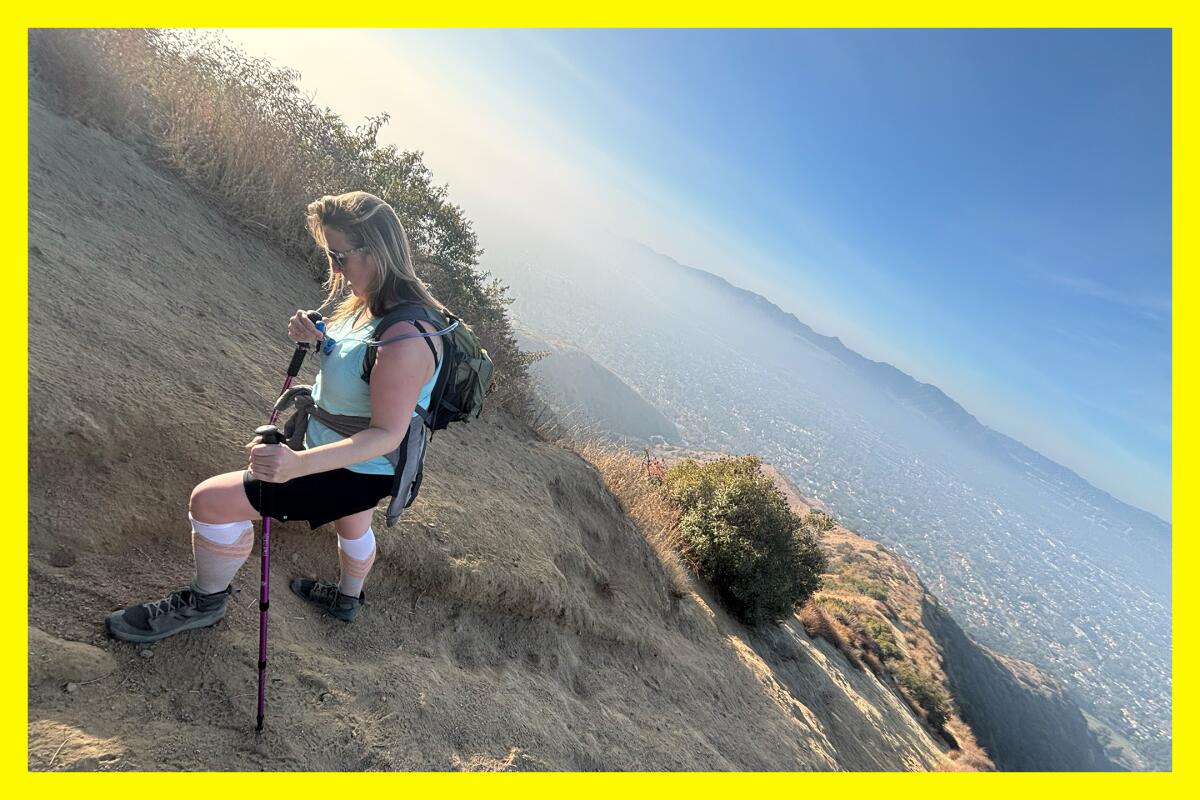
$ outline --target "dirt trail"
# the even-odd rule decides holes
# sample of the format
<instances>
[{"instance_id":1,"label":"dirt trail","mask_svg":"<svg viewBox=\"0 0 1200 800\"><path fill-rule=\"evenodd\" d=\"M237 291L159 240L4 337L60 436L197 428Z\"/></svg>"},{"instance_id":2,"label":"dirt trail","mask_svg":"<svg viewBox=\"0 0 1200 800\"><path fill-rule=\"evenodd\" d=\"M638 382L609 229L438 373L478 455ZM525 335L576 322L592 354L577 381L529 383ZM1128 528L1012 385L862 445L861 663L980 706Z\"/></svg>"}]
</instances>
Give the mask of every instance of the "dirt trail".
<instances>
[{"instance_id":1,"label":"dirt trail","mask_svg":"<svg viewBox=\"0 0 1200 800\"><path fill-rule=\"evenodd\" d=\"M336 576L335 534L288 523L274 528L268 716L265 734L253 733L257 658L257 548L236 582L244 588L221 624L141 648L105 639L102 618L114 608L160 595L191 578L187 499L191 486L210 474L242 467L249 432L264 419L291 349L283 333L287 315L320 299L316 280L120 142L30 102L30 338L29 767L33 770L729 770L924 769L935 763L940 749L891 692L793 625L753 639L698 594L674 599L650 549L586 462L570 452L535 440L516 422L498 413L434 437L420 499L393 530L376 521L380 554L367 586L370 605L350 627L319 615L285 590L294 573Z\"/></svg>"}]
</instances>

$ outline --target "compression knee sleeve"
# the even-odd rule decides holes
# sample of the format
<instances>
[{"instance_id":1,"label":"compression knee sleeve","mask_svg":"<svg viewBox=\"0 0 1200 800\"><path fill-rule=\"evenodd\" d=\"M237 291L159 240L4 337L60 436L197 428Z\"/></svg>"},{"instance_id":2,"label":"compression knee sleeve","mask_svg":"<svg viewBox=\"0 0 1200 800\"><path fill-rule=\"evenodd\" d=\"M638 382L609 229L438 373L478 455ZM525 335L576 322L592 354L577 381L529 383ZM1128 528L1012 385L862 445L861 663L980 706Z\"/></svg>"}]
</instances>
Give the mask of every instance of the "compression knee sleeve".
<instances>
[{"instance_id":1,"label":"compression knee sleeve","mask_svg":"<svg viewBox=\"0 0 1200 800\"><path fill-rule=\"evenodd\" d=\"M373 530L369 527L364 534L356 539L347 539L338 534L338 551L341 574L339 582L339 592L357 598L361 592L364 581L374 562L376 553L376 545Z\"/></svg>"},{"instance_id":2,"label":"compression knee sleeve","mask_svg":"<svg viewBox=\"0 0 1200 800\"><path fill-rule=\"evenodd\" d=\"M251 554L254 539L252 521L246 520L225 524L212 524L198 521L189 514L192 528L192 542L196 568L193 586L199 593L208 594L222 591L228 586L238 570Z\"/></svg>"}]
</instances>

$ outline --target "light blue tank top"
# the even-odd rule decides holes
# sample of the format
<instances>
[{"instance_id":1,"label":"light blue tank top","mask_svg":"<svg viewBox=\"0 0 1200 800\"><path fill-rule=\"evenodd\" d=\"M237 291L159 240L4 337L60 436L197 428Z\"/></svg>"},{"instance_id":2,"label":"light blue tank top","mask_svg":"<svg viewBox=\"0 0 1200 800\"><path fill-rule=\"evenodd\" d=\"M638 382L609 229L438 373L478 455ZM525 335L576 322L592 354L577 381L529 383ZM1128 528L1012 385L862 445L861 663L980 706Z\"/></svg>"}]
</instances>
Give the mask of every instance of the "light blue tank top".
<instances>
[{"instance_id":1,"label":"light blue tank top","mask_svg":"<svg viewBox=\"0 0 1200 800\"><path fill-rule=\"evenodd\" d=\"M353 331L354 318L348 318L329 326L327 333L336 343L328 355L322 354L320 368L313 385L312 398L319 407L333 414L371 417L369 384L362 380L363 361L366 350L366 342L370 341L378 321L374 320ZM344 438L314 417L310 417L305 438L306 449L336 442ZM386 457L381 456L347 466L350 471L366 474L394 474L394 469ZM428 409L433 388L441 368L441 356L432 376L422 388L418 401L420 408ZM431 327L423 321L422 326L427 330Z\"/></svg>"}]
</instances>

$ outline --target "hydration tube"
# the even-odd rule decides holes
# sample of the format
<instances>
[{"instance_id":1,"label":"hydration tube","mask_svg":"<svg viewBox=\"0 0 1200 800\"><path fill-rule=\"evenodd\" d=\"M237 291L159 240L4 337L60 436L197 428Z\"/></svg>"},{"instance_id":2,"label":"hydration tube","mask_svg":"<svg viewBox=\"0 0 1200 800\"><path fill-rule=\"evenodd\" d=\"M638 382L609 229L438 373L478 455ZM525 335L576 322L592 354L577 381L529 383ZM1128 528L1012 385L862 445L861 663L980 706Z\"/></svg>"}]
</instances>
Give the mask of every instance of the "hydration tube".
<instances>
[{"instance_id":1,"label":"hydration tube","mask_svg":"<svg viewBox=\"0 0 1200 800\"><path fill-rule=\"evenodd\" d=\"M437 331L405 334L378 341L365 341L366 347L379 347L390 343L407 339L422 338L430 338L445 335L455 330L461 324L456 320L445 329ZM324 320L314 323L324 337L321 351L323 355L329 355L338 341L326 335Z\"/></svg>"},{"instance_id":2,"label":"hydration tube","mask_svg":"<svg viewBox=\"0 0 1200 800\"><path fill-rule=\"evenodd\" d=\"M444 329L439 331L406 334L388 338L377 342L369 341L366 343L368 347L377 347L397 341L415 338L430 338L447 334L456 329L460 324L457 320Z\"/></svg>"}]
</instances>

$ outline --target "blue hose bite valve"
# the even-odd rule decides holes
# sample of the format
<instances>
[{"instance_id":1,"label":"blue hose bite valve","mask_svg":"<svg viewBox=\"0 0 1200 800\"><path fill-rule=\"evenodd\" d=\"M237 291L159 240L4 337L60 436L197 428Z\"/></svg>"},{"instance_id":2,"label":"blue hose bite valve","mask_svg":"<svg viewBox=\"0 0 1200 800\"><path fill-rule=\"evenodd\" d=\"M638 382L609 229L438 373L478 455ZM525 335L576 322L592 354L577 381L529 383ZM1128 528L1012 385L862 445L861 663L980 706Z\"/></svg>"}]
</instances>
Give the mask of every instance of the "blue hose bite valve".
<instances>
[{"instance_id":1,"label":"blue hose bite valve","mask_svg":"<svg viewBox=\"0 0 1200 800\"><path fill-rule=\"evenodd\" d=\"M316 327L323 337L322 350L322 355L329 355L336 344L335 340L329 337L326 333L326 326L324 320L321 320L314 323Z\"/></svg>"},{"instance_id":2,"label":"blue hose bite valve","mask_svg":"<svg viewBox=\"0 0 1200 800\"><path fill-rule=\"evenodd\" d=\"M329 355L336 344L336 341L326 336L326 325L324 320L318 312L314 311L309 311L305 314L314 324L318 331L322 334L323 340L321 351L323 355Z\"/></svg>"}]
</instances>

